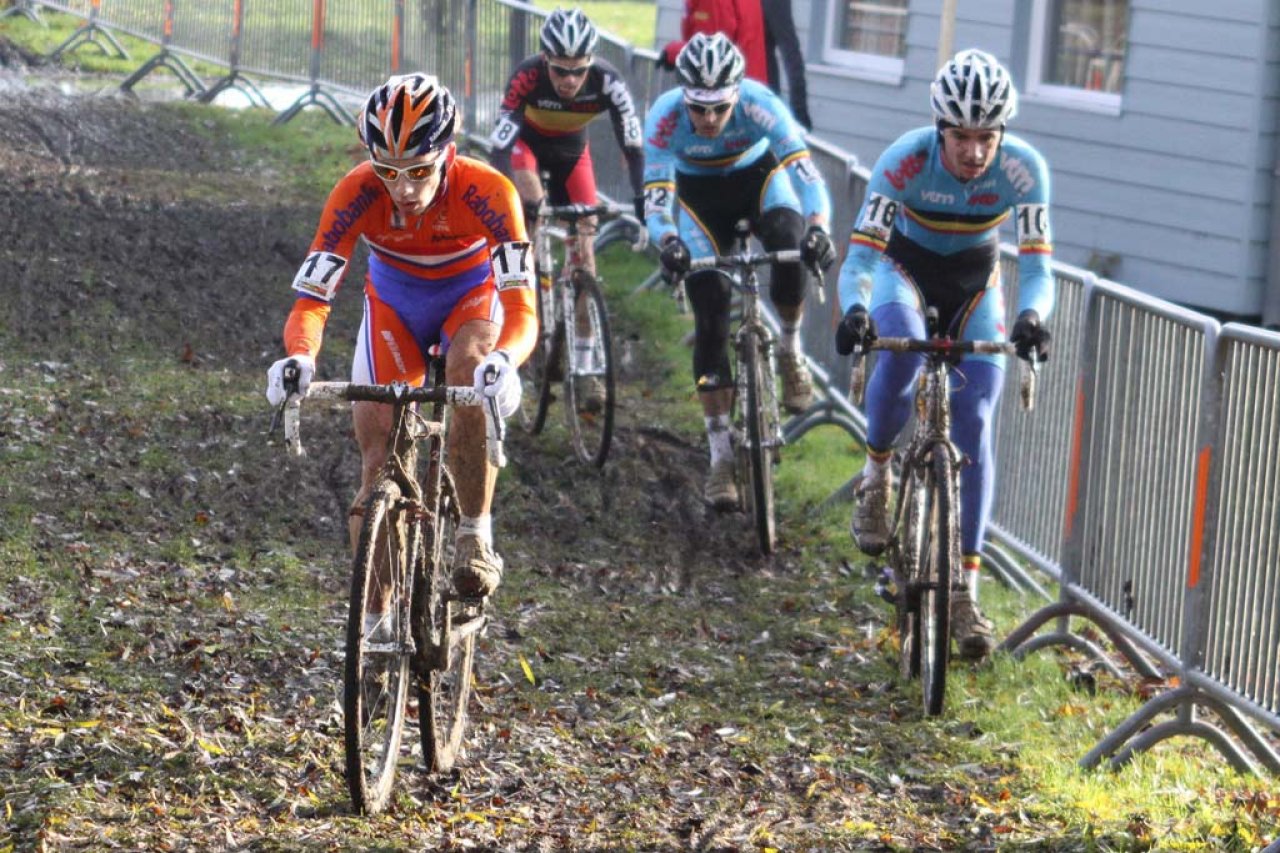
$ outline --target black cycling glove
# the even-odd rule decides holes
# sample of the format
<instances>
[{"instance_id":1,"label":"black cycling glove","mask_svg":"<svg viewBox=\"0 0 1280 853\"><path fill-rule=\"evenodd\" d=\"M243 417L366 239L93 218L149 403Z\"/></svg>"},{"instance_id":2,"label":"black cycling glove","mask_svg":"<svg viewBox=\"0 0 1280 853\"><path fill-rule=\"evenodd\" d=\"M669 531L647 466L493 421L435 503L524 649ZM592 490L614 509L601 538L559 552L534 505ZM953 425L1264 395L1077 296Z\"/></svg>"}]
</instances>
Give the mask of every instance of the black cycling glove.
<instances>
[{"instance_id":1,"label":"black cycling glove","mask_svg":"<svg viewBox=\"0 0 1280 853\"><path fill-rule=\"evenodd\" d=\"M846 313L837 327L835 338L835 346L838 354L846 356L852 353L857 346L863 354L878 337L875 323L863 305L855 304Z\"/></svg>"},{"instance_id":2,"label":"black cycling glove","mask_svg":"<svg viewBox=\"0 0 1280 853\"><path fill-rule=\"evenodd\" d=\"M690 269L691 254L687 246L682 239L677 236L673 235L664 240L660 254L660 262L663 268L663 279L669 283L684 275Z\"/></svg>"},{"instance_id":3,"label":"black cycling glove","mask_svg":"<svg viewBox=\"0 0 1280 853\"><path fill-rule=\"evenodd\" d=\"M1015 346L1018 357L1030 361L1032 353L1036 353L1036 361L1047 362L1051 335L1042 325L1038 313L1033 309L1027 309L1020 312L1014 323L1009 339Z\"/></svg>"},{"instance_id":4,"label":"black cycling glove","mask_svg":"<svg viewBox=\"0 0 1280 853\"><path fill-rule=\"evenodd\" d=\"M824 271L828 270L834 263L836 259L836 252L833 244L825 229L817 224L809 226L801 243L801 259L806 265L815 266Z\"/></svg>"}]
</instances>

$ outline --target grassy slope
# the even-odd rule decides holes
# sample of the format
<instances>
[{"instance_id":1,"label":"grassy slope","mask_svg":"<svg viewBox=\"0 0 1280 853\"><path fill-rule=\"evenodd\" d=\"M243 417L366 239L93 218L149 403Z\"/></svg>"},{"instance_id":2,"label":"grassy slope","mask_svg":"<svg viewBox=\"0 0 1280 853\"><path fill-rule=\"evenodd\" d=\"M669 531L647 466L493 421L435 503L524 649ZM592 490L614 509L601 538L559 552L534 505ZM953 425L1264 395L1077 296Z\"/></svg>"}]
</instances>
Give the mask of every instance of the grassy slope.
<instances>
[{"instance_id":1,"label":"grassy slope","mask_svg":"<svg viewBox=\"0 0 1280 853\"><path fill-rule=\"evenodd\" d=\"M137 844L152 823L209 839L257 837L303 848L314 834L359 843L412 844L428 824L517 821L499 806L406 797L394 817L368 823L344 816L333 723L314 684L332 676L343 588L331 517L313 519L297 534L282 516L237 529L203 507L195 476L239 476L262 488L282 463L259 444L261 365L194 370L168 353L140 345L113 365L82 368L89 405L58 390L69 369L24 353L3 352L5 455L0 566L3 708L0 723L5 824L15 845L80 843L101 833ZM955 670L950 712L937 722L919 719L910 687L895 689L881 606L873 600L844 532L846 508L818 512L821 502L857 465L856 450L842 433L819 429L787 453L780 477L782 518L795 555L784 565L708 588L721 594L693 600L672 593L661 572L641 596L623 600L552 572L530 572L505 598L519 641L489 656L487 714L545 721L568 749L588 738L607 744L618 773L561 764L552 752L495 775L536 774L548 790L587 785L638 798L635 815L669 810L665 756L685 755L711 777L721 762L770 771L796 752L808 759L782 781L790 799L756 793L780 826L778 841L912 848L910 836L871 807L880 799L900 818L925 824L945 806L915 797L918 790L947 790L945 808L963 813L989 844L1031 849L1257 849L1275 829L1280 805L1266 782L1238 778L1201 742L1178 738L1115 774L1079 772L1073 762L1143 701L1132 685L1100 679L1097 697L1074 692L1064 678L1071 657L1042 651L1029 661ZM294 128L269 129L263 116L181 110L227 145L243 145L242 171L317 208L322 188L345 166L349 132L313 120L305 143ZM685 326L661 295L631 295L624 285L645 271L635 259L612 252L604 261L620 326L661 347L668 368L652 394L670 411L664 425L697 444L698 419L686 386L688 354L678 343ZM96 465L138 473L70 506L56 486L92 477ZM602 828L584 814L582 836L624 846L653 841L652 826ZM566 697L598 694L599 719L583 729L556 728ZM983 592L1006 631L1033 605L989 588ZM151 500L158 482L180 499L181 513L157 514ZM727 793L706 808L723 816L750 806ZM235 758L248 742L263 765L246 777ZM199 470L169 448L203 441ZM609 684L578 662L611 660ZM226 176L188 191L222 198ZM797 829L806 803L820 819L817 828ZM86 443L106 422L113 438L105 447ZM650 572L639 541L631 568ZM524 684L523 659L540 686ZM743 845L768 846L767 832ZM966 844L963 827L946 844Z\"/></svg>"}]
</instances>

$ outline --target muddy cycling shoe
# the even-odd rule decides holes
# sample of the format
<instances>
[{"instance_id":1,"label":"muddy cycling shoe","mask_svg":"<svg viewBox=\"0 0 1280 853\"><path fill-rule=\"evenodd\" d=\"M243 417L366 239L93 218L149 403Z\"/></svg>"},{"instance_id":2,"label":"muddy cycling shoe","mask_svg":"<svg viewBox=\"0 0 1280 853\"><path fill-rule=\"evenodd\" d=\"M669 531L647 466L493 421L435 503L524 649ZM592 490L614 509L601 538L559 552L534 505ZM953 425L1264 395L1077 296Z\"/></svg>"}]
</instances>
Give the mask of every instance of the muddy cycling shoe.
<instances>
[{"instance_id":1,"label":"muddy cycling shoe","mask_svg":"<svg viewBox=\"0 0 1280 853\"><path fill-rule=\"evenodd\" d=\"M606 397L605 383L601 377L593 375L575 376L575 393L578 398L578 410L596 414L604 409Z\"/></svg>"},{"instance_id":2,"label":"muddy cycling shoe","mask_svg":"<svg viewBox=\"0 0 1280 853\"><path fill-rule=\"evenodd\" d=\"M778 351L778 364L783 383L783 392L782 405L787 412L793 414L802 413L811 406L814 394L813 379L805 359L802 354L786 351Z\"/></svg>"},{"instance_id":3,"label":"muddy cycling shoe","mask_svg":"<svg viewBox=\"0 0 1280 853\"><path fill-rule=\"evenodd\" d=\"M713 463L704 488L704 498L716 510L722 512L733 511L738 507L739 497L735 476L733 460L725 460L718 463Z\"/></svg>"},{"instance_id":4,"label":"muddy cycling shoe","mask_svg":"<svg viewBox=\"0 0 1280 853\"><path fill-rule=\"evenodd\" d=\"M995 644L993 623L981 613L969 592L967 586L953 588L950 608L951 634L957 645L959 659L978 661L984 659L993 651Z\"/></svg>"},{"instance_id":5,"label":"muddy cycling shoe","mask_svg":"<svg viewBox=\"0 0 1280 853\"><path fill-rule=\"evenodd\" d=\"M503 567L502 559L495 553L489 544L472 535L464 535L457 538L452 573L455 590L460 596L472 598L481 598L491 596L501 582Z\"/></svg>"},{"instance_id":6,"label":"muddy cycling shoe","mask_svg":"<svg viewBox=\"0 0 1280 853\"><path fill-rule=\"evenodd\" d=\"M867 555L876 556L882 553L887 546L891 535L888 500L893 484L893 473L885 466L880 477L868 477L865 471L856 476L853 484L854 494L854 505L850 528L851 535L857 547Z\"/></svg>"}]
</instances>

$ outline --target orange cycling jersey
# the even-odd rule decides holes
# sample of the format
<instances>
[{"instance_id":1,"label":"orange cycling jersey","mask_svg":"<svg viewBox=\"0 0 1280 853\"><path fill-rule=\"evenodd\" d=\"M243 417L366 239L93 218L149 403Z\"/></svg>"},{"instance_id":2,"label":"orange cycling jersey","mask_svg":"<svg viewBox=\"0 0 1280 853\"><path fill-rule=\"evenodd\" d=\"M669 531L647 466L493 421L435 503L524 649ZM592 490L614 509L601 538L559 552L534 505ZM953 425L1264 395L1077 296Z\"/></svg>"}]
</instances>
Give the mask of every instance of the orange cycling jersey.
<instances>
[{"instance_id":1,"label":"orange cycling jersey","mask_svg":"<svg viewBox=\"0 0 1280 853\"><path fill-rule=\"evenodd\" d=\"M448 168L443 189L435 202L419 217L407 218L401 213L368 162L360 164L343 177L330 194L308 254L292 285L300 293L285 325L284 342L287 354L318 354L330 306L361 236L370 248L367 290L372 299L389 306L408 327L419 317L441 316L482 285L497 293L504 317L496 347L506 351L514 364L521 364L533 349L537 326L525 224L519 198L510 180L485 163L457 156Z\"/></svg>"}]
</instances>

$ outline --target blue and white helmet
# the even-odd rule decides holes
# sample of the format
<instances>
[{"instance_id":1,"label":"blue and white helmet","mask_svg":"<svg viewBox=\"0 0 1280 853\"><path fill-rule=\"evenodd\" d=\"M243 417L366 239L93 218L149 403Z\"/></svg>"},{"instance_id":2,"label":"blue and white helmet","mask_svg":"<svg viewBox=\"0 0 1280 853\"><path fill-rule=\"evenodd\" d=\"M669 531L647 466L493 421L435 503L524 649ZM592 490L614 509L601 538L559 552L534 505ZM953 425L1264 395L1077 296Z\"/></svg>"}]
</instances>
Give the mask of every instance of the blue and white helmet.
<instances>
[{"instance_id":1,"label":"blue and white helmet","mask_svg":"<svg viewBox=\"0 0 1280 853\"><path fill-rule=\"evenodd\" d=\"M939 70L931 86L931 107L936 120L941 123L964 128L989 130L1002 128L1017 112L1017 93L1009 73L992 55L978 49L967 49L959 52Z\"/></svg>"},{"instance_id":2,"label":"blue and white helmet","mask_svg":"<svg viewBox=\"0 0 1280 853\"><path fill-rule=\"evenodd\" d=\"M725 34L720 32L710 35L698 32L682 48L675 61L676 73L688 99L698 101L723 101L741 82L745 74L745 60L741 51Z\"/></svg>"},{"instance_id":3,"label":"blue and white helmet","mask_svg":"<svg viewBox=\"0 0 1280 853\"><path fill-rule=\"evenodd\" d=\"M546 20L541 30L540 41L542 49L551 57L574 59L593 55L598 39L598 34L595 27L581 10L576 8L567 10L557 8Z\"/></svg>"}]
</instances>

